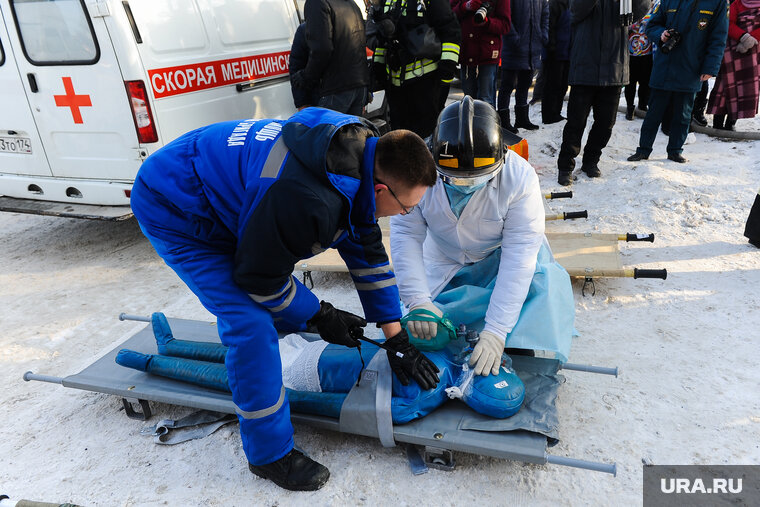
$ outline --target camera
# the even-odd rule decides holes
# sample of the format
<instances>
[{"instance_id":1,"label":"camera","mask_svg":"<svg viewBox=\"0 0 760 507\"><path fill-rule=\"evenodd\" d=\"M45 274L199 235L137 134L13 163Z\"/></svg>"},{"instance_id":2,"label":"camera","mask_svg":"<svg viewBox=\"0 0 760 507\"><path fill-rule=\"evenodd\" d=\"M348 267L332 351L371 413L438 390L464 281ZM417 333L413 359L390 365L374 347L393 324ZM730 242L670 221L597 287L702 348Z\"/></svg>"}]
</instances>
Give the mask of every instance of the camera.
<instances>
[{"instance_id":1,"label":"camera","mask_svg":"<svg viewBox=\"0 0 760 507\"><path fill-rule=\"evenodd\" d=\"M487 2L483 2L479 8L476 11L474 15L474 20L476 24L481 24L485 22L488 14L491 10L491 4Z\"/></svg>"},{"instance_id":2,"label":"camera","mask_svg":"<svg viewBox=\"0 0 760 507\"><path fill-rule=\"evenodd\" d=\"M668 29L667 32L669 34L669 38L664 42L662 44L660 50L665 54L666 54L673 50L680 42L682 37L681 33L674 29Z\"/></svg>"}]
</instances>

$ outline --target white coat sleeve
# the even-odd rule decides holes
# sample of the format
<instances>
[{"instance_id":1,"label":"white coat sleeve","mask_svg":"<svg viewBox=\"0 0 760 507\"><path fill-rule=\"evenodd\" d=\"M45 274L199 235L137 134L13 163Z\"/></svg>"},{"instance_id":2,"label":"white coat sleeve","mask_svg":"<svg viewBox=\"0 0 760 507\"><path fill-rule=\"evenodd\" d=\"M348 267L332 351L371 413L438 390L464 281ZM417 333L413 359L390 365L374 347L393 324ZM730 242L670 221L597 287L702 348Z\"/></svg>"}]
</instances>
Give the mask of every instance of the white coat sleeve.
<instances>
[{"instance_id":1,"label":"white coat sleeve","mask_svg":"<svg viewBox=\"0 0 760 507\"><path fill-rule=\"evenodd\" d=\"M427 232L427 224L418 206L412 212L407 215L398 215L390 218L391 230L390 238L392 263L401 300L406 307L410 308L432 300L427 281L423 258L423 245Z\"/></svg>"},{"instance_id":2,"label":"white coat sleeve","mask_svg":"<svg viewBox=\"0 0 760 507\"><path fill-rule=\"evenodd\" d=\"M486 314L484 329L504 338L515 326L530 286L535 270L538 252L543 241L545 226L545 215L538 177L531 166L517 181L519 188L509 205L503 231L499 272ZM529 164L519 159L517 163Z\"/></svg>"}]
</instances>

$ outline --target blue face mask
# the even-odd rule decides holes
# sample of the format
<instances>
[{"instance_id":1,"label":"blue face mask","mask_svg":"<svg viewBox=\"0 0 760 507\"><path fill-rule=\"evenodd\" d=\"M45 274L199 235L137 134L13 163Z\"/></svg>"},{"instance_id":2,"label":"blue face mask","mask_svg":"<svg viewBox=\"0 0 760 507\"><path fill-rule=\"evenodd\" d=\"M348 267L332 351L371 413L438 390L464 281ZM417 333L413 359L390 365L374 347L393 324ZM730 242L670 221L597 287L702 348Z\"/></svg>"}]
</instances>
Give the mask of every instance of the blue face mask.
<instances>
[{"instance_id":1,"label":"blue face mask","mask_svg":"<svg viewBox=\"0 0 760 507\"><path fill-rule=\"evenodd\" d=\"M444 185L447 190L447 194L451 190L457 192L461 194L471 194L483 187L489 182L485 182L477 185L471 186L461 186L451 185L444 182Z\"/></svg>"},{"instance_id":2,"label":"blue face mask","mask_svg":"<svg viewBox=\"0 0 760 507\"><path fill-rule=\"evenodd\" d=\"M467 203L475 192L479 189L484 187L489 182L485 182L480 184L471 186L457 186L444 183L444 187L448 197L451 209L457 218L460 217Z\"/></svg>"}]
</instances>

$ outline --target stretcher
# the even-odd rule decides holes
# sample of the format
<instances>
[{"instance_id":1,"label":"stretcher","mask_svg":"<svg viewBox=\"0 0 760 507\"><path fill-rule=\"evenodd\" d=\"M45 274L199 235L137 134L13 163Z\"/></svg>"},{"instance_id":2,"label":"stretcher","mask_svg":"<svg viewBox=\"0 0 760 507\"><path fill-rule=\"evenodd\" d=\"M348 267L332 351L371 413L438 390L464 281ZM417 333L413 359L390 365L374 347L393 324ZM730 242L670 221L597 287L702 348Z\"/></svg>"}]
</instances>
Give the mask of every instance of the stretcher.
<instances>
[{"instance_id":1,"label":"stretcher","mask_svg":"<svg viewBox=\"0 0 760 507\"><path fill-rule=\"evenodd\" d=\"M667 269L645 269L624 267L621 260L619 242L654 242L654 234L560 233L547 232L546 236L556 261L563 266L570 276L584 278L583 295L590 289L592 296L595 292L594 279L602 277L622 277L667 279ZM304 283L313 287L312 272L348 272L348 269L336 249L329 249L315 256L298 262L295 266L296 270L303 272ZM389 227L381 225L384 245L389 257L391 252Z\"/></svg>"},{"instance_id":2,"label":"stretcher","mask_svg":"<svg viewBox=\"0 0 760 507\"><path fill-rule=\"evenodd\" d=\"M587 210L571 212L551 213L545 205L545 219L547 221L562 220L571 220L583 218L588 218L588 212ZM572 198L574 193L571 191L564 191L562 192L551 192L543 195L545 202L557 199Z\"/></svg>"},{"instance_id":3,"label":"stretcher","mask_svg":"<svg viewBox=\"0 0 760 507\"><path fill-rule=\"evenodd\" d=\"M558 416L555 401L558 389L565 379L558 373L560 369L612 375L617 376L617 369L564 363L552 359L524 356L513 356L513 366L525 384L526 398L519 412L508 419L495 419L476 413L458 400L450 400L425 417L403 424L393 424L389 419L390 369L371 362L364 371L360 381L346 396L338 418L295 412L299 405L291 400L292 421L318 428L378 438L383 446L406 445L412 471L416 473L428 465L450 470L454 465L453 452L464 452L537 464L556 464L615 474L616 464L595 462L548 454L547 449L558 441ZM127 415L132 418L146 420L152 417L150 401L232 414L236 412L230 394L146 373L117 365L114 357L123 348L154 355L157 350L152 328L148 325L80 372L66 377L57 377L30 372L24 373L24 380L55 383L66 387L120 396ZM185 340L208 342L218 341L216 325L192 320L168 319L175 334ZM148 317L137 317L121 314L120 319L149 321Z\"/></svg>"},{"instance_id":4,"label":"stretcher","mask_svg":"<svg viewBox=\"0 0 760 507\"><path fill-rule=\"evenodd\" d=\"M601 277L622 277L667 279L667 269L645 269L625 267L621 263L619 243L623 241L629 242L634 241L654 242L654 234L564 233L557 233L547 232L546 236L550 244L554 257L565 269L571 277L584 277L583 295L590 286L593 296L595 292L594 279Z\"/></svg>"}]
</instances>

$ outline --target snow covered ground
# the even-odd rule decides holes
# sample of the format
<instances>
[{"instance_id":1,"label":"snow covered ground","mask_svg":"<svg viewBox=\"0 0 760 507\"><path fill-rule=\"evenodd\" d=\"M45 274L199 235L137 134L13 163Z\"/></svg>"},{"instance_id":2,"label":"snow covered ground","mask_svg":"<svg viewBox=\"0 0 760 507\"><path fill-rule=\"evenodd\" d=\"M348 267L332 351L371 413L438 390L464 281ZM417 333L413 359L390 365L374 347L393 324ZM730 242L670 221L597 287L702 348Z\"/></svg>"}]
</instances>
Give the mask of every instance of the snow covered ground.
<instances>
[{"instance_id":1,"label":"snow covered ground","mask_svg":"<svg viewBox=\"0 0 760 507\"><path fill-rule=\"evenodd\" d=\"M589 209L589 220L548 223L549 231L656 233L656 242L622 244L625 266L668 269L668 280L598 279L594 298L581 296L581 281L574 282L578 336L574 343L570 361L621 368L620 378L567 371L559 400L561 442L549 451L560 456L618 463L618 476L557 466L537 466L458 453L456 471L412 476L401 448L385 449L371 439L296 426L296 442L331 470L331 479L320 492L291 494L248 472L236 426L228 426L209 437L176 446L158 446L139 432L147 424L125 418L119 398L22 380L25 371L60 376L76 373L141 328L142 324L117 320L120 311L142 315L161 310L171 317L211 320L210 316L152 250L134 221L111 223L0 213L0 402L4 417L0 442L0 493L18 499L98 505L461 505L469 501L482 505L634 505L642 503L642 464L755 464L760 463L760 371L757 367L760 334L760 252L742 238L743 225L760 182L760 142L726 142L697 134L695 143L686 146L687 165L666 160L664 137L659 137L650 160L631 164L624 160L636 147L641 119L627 122L621 114L600 164L603 177L592 181L582 173L573 186L575 198L549 203L553 212ZM556 159L563 123L525 133L544 191L556 190ZM347 276L315 275L317 295L347 310L361 310ZM180 418L190 410L153 403L155 418ZM740 130L760 130L758 119L739 121ZM538 124L540 108L535 107L531 116Z\"/></svg>"}]
</instances>

